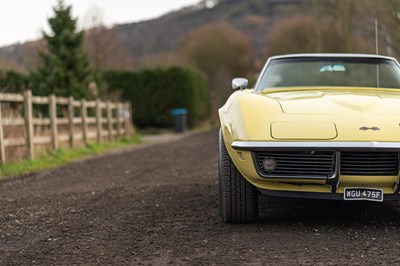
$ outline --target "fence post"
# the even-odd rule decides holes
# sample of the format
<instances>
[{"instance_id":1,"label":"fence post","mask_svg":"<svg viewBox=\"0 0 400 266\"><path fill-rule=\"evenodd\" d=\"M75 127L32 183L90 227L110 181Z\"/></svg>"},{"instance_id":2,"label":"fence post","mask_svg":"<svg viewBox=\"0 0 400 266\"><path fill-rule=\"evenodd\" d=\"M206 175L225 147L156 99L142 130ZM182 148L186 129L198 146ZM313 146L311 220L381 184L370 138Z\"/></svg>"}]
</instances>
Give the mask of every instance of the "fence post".
<instances>
[{"instance_id":1,"label":"fence post","mask_svg":"<svg viewBox=\"0 0 400 266\"><path fill-rule=\"evenodd\" d=\"M117 104L116 111L117 128L117 133L118 137L122 136L122 127L121 123L122 113L121 115L122 109L122 105L119 101Z\"/></svg>"},{"instance_id":2,"label":"fence post","mask_svg":"<svg viewBox=\"0 0 400 266\"><path fill-rule=\"evenodd\" d=\"M107 106L107 117L108 129L108 133L109 141L112 141L113 138L112 133L113 128L112 117L112 112L111 105L110 101L107 101L106 108Z\"/></svg>"},{"instance_id":3,"label":"fence post","mask_svg":"<svg viewBox=\"0 0 400 266\"><path fill-rule=\"evenodd\" d=\"M74 108L74 99L71 95L68 99L68 113L69 131L69 144L72 149L74 146Z\"/></svg>"},{"instance_id":4,"label":"fence post","mask_svg":"<svg viewBox=\"0 0 400 266\"><path fill-rule=\"evenodd\" d=\"M57 118L57 110L56 106L57 106L56 100L56 96L54 94L50 94L52 95L49 95L49 112L50 116L51 134L51 141L53 150L54 150L58 149L59 145L58 144L58 137Z\"/></svg>"},{"instance_id":5,"label":"fence post","mask_svg":"<svg viewBox=\"0 0 400 266\"><path fill-rule=\"evenodd\" d=\"M1 164L4 164L6 160L5 155L4 135L3 130L2 119L1 100L0 102L0 158Z\"/></svg>"},{"instance_id":6,"label":"fence post","mask_svg":"<svg viewBox=\"0 0 400 266\"><path fill-rule=\"evenodd\" d=\"M82 120L83 136L83 140L85 144L88 144L88 134L87 117L87 112L86 101L87 100L83 99L81 101L81 112Z\"/></svg>"},{"instance_id":7,"label":"fence post","mask_svg":"<svg viewBox=\"0 0 400 266\"><path fill-rule=\"evenodd\" d=\"M129 128L129 118L130 120L129 108L128 103L125 103L124 106L124 117L123 115L124 122L124 126L125 136L129 136L130 135Z\"/></svg>"},{"instance_id":8,"label":"fence post","mask_svg":"<svg viewBox=\"0 0 400 266\"><path fill-rule=\"evenodd\" d=\"M33 127L32 106L32 94L31 90L26 90L24 93L24 115L26 131L26 144L27 146L29 159L33 159L34 157L34 144L33 140L34 136Z\"/></svg>"},{"instance_id":9,"label":"fence post","mask_svg":"<svg viewBox=\"0 0 400 266\"><path fill-rule=\"evenodd\" d=\"M129 131L130 135L133 135L135 132L135 128L132 122L133 116L133 114L131 102L128 102L128 106L129 118Z\"/></svg>"},{"instance_id":10,"label":"fence post","mask_svg":"<svg viewBox=\"0 0 400 266\"><path fill-rule=\"evenodd\" d=\"M97 137L97 143L99 144L101 143L102 127L102 116L101 107L101 103L100 99L97 99L96 102L96 119Z\"/></svg>"}]
</instances>

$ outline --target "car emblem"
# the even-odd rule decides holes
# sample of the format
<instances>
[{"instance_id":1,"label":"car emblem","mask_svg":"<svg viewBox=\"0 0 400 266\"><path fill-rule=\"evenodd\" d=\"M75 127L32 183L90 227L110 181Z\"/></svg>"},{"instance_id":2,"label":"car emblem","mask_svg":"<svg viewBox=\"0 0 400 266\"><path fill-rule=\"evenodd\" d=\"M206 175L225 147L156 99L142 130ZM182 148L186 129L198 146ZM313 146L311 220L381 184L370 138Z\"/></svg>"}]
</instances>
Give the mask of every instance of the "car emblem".
<instances>
[{"instance_id":1,"label":"car emblem","mask_svg":"<svg viewBox=\"0 0 400 266\"><path fill-rule=\"evenodd\" d=\"M366 130L370 130L377 131L381 129L378 127L373 126L375 127L369 127L363 126L365 127L360 127L359 130L368 131Z\"/></svg>"}]
</instances>

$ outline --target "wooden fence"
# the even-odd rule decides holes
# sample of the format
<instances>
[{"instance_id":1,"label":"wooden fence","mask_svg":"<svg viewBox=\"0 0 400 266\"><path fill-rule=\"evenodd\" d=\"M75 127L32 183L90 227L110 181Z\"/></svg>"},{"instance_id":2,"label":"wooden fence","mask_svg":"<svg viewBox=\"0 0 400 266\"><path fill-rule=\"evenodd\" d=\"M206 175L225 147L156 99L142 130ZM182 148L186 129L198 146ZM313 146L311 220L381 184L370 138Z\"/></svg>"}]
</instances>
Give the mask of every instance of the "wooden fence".
<instances>
[{"instance_id":1,"label":"wooden fence","mask_svg":"<svg viewBox=\"0 0 400 266\"><path fill-rule=\"evenodd\" d=\"M36 145L46 145L51 144L51 149L58 149L60 144L67 141L70 147L75 147L77 140L87 144L90 140L94 140L98 143L105 141L110 141L119 136L128 135L133 134L133 128L130 117L132 112L130 104L126 103L103 102L98 99L95 101L77 100L72 97L67 98L50 95L46 97L32 96L32 92L28 90L21 94L0 93L0 161L2 164L6 162L6 148L16 146L25 146L27 149L27 156L30 160L34 158ZM9 118L2 116L2 106L4 102L23 104L23 111L19 117ZM11 126L23 126L25 130L24 137L5 137L4 129ZM33 112L34 110L33 105L48 105L48 117L34 117ZM34 126L45 126L50 127L50 135L35 136L34 131ZM67 134L59 134L59 130L60 126L68 127ZM58 116L59 111L65 109L63 117ZM89 126L97 128L95 131L89 130ZM91 113L87 111L91 109Z\"/></svg>"}]
</instances>

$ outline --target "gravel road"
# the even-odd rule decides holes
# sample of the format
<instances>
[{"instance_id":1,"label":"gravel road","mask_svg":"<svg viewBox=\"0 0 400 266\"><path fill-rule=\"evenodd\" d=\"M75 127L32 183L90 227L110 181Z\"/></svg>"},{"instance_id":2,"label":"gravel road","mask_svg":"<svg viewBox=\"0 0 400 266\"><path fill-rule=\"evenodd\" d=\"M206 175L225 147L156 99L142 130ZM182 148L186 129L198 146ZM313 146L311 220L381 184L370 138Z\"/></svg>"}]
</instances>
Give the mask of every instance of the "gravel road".
<instances>
[{"instance_id":1,"label":"gravel road","mask_svg":"<svg viewBox=\"0 0 400 266\"><path fill-rule=\"evenodd\" d=\"M208 265L319 265L354 264L358 265L399 264L400 238L400 219L399 204L395 202L384 203L320 201L263 197L261 201L260 218L255 224L231 225L221 223L218 214L217 153L217 131L194 134L163 141L71 164L58 169L0 182L0 265Z\"/></svg>"}]
</instances>

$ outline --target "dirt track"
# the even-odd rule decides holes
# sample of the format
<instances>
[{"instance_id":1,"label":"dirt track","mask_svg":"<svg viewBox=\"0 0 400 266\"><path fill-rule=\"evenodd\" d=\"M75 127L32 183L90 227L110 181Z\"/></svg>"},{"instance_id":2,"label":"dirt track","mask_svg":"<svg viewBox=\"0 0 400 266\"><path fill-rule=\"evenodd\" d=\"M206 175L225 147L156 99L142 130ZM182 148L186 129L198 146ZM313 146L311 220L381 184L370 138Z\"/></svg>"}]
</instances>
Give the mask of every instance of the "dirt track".
<instances>
[{"instance_id":1,"label":"dirt track","mask_svg":"<svg viewBox=\"0 0 400 266\"><path fill-rule=\"evenodd\" d=\"M12 180L0 182L0 265L72 265L76 264L95 265L166 265L187 264L191 265L288 264L399 264L400 238L400 212L398 203L355 203L267 198L261 200L261 217L257 223L248 225L229 225L221 223L218 216L217 159L217 131L189 136L171 142L138 148L69 165L62 168Z\"/></svg>"}]
</instances>

